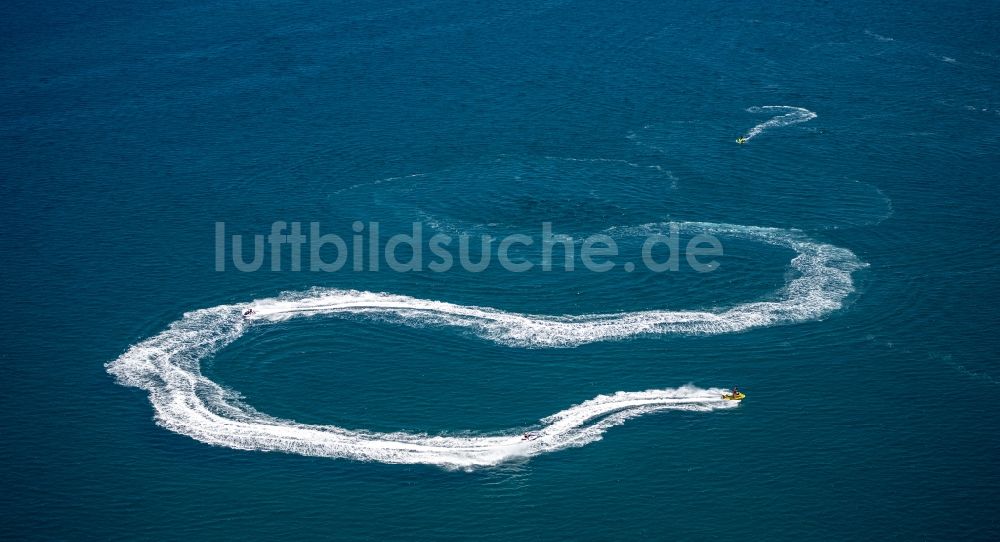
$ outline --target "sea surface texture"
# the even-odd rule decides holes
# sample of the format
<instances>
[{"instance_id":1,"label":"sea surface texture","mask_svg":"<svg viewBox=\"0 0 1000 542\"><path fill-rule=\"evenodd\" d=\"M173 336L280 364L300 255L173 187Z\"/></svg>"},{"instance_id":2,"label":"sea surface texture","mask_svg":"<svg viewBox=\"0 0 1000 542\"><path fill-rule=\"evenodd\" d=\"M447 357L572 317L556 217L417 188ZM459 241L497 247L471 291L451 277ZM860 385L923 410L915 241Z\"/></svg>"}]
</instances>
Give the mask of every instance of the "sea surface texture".
<instances>
[{"instance_id":1,"label":"sea surface texture","mask_svg":"<svg viewBox=\"0 0 1000 542\"><path fill-rule=\"evenodd\" d=\"M138 539L693 540L998 539L1000 510L1000 287L1000 152L1000 10L995 2L688 2L575 0L372 2L229 1L13 2L0 4L0 242L3 258L0 362L0 536L7 539ZM309 243L300 255L265 245L259 270L241 270L232 256L253 260L255 234L266 238L278 222L341 237L352 253L338 271L313 270ZM368 248L418 224L423 238L450 236L454 262L446 273L427 268L437 257L424 250L421 271L397 272L381 254L373 271ZM655 271L639 261L643 243L655 235L717 238L723 250L713 270L695 269L682 254L676 270ZM567 269L564 251L581 252L594 234L617 242L611 270ZM510 250L529 270L511 272L498 261L497 242L515 234L536 240ZM539 239L545 227L561 238L549 270ZM742 403L721 399L736 384L748 395ZM459 260L458 239L470 240L469 262ZM339 252L328 244L319 253L329 263ZM395 253L405 263L415 252L405 246Z\"/></svg>"}]
</instances>

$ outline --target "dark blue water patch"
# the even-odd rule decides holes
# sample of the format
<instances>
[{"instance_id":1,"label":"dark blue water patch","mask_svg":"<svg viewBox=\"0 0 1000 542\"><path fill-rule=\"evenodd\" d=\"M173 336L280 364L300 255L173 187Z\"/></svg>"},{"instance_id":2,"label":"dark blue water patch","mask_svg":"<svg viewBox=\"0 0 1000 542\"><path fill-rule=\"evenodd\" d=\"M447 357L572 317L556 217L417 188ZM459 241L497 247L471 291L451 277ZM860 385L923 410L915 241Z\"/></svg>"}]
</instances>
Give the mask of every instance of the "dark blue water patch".
<instances>
[{"instance_id":1,"label":"dark blue water patch","mask_svg":"<svg viewBox=\"0 0 1000 542\"><path fill-rule=\"evenodd\" d=\"M648 538L708 538L722 532L752 538L996 538L996 429L989 410L997 382L995 204L997 120L995 18L991 5L846 5L606 3L579 1L531 5L436 2L412 6L192 3L120 6L5 3L0 53L0 216L4 262L4 347L3 534L11 538L278 538L294 529L301 538ZM383 291L526 311L580 313L660 307L709 307L768 297L784 285L789 251L727 241L720 271L702 275L546 274L406 275L214 272L213 224L225 220L237 231L259 233L276 220L318 220L346 232L354 219L405 224L435 219L460 231L520 231L546 219L574 234L673 219L798 228L810 236L851 250L871 266L855 275L856 290L844 308L819 321L711 337L645 337L560 350L513 350L452 330L337 318L291 322L251 333L209 361L204 370L264 412L311 423L430 431L510 429L601 393L683 385L743 385L751 397L739 410L708 414L667 413L633 420L589 446L476 473L237 451L203 444L156 426L144 391L114 385L102 365L191 310L321 285ZM767 118L745 110L760 105L795 105L817 113L809 122L768 130L741 148L733 139ZM416 173L438 176L367 188L349 187Z\"/></svg>"}]
</instances>

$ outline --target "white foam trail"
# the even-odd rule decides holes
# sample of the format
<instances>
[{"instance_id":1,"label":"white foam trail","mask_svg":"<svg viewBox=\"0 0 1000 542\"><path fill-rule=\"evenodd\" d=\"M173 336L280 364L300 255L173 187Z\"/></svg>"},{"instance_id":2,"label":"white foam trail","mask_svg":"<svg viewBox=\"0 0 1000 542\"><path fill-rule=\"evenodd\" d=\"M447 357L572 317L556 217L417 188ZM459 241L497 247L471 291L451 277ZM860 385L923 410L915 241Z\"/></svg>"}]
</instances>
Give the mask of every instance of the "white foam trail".
<instances>
[{"instance_id":1,"label":"white foam trail","mask_svg":"<svg viewBox=\"0 0 1000 542\"><path fill-rule=\"evenodd\" d=\"M245 450L278 451L308 455L390 463L426 463L451 468L484 467L598 441L607 429L638 415L665 410L707 411L736 407L737 403L720 399L723 390L686 387L602 395L542 419L535 440L523 440L518 429L495 435L452 436L351 430L331 425L310 425L270 417L241 402L237 394L201 375L200 362L239 338L249 326L320 314L377 316L408 325L444 325L462 327L483 338L514 346L529 347L572 346L590 342L642 335L672 333L715 334L819 318L841 307L844 298L854 289L850 273L864 265L849 250L813 241L794 230L700 223L682 223L680 228L753 239L794 249L798 254L790 264L800 275L788 282L777 300L747 303L716 311L647 311L569 316L531 315L383 293L319 288L243 304L225 305L189 312L164 331L133 346L105 367L120 384L148 390L158 425L209 444ZM669 224L651 224L633 228L635 234L669 228ZM256 312L249 320L241 314L249 306Z\"/></svg>"},{"instance_id":2,"label":"white foam trail","mask_svg":"<svg viewBox=\"0 0 1000 542\"><path fill-rule=\"evenodd\" d=\"M870 37L882 42L891 42L895 40L890 37L884 36L876 33L869 30L865 30L864 33Z\"/></svg>"},{"instance_id":3,"label":"white foam trail","mask_svg":"<svg viewBox=\"0 0 1000 542\"><path fill-rule=\"evenodd\" d=\"M383 178L372 181L359 183L343 188L334 191L330 193L331 196L363 187L380 185L380 184L409 179L428 176L424 173L415 173L406 175Z\"/></svg>"},{"instance_id":4,"label":"white foam trail","mask_svg":"<svg viewBox=\"0 0 1000 542\"><path fill-rule=\"evenodd\" d=\"M641 169L651 169L663 173L671 183L671 189L677 189L677 177L675 177L671 170L665 170L659 165L649 165L645 166L632 162L620 159L598 158L579 158L551 156L545 156L546 159L553 160L558 160L574 162L590 162L619 163L631 167ZM634 132L630 132L628 138L632 139L636 138ZM644 126L647 129L650 125Z\"/></svg>"},{"instance_id":5,"label":"white foam trail","mask_svg":"<svg viewBox=\"0 0 1000 542\"><path fill-rule=\"evenodd\" d=\"M816 113L800 107L790 106L755 106L747 109L746 111L751 113L770 112L777 112L784 111L785 113L772 118L751 128L744 137L747 141L772 128L787 126L793 124L805 122L817 117Z\"/></svg>"}]
</instances>

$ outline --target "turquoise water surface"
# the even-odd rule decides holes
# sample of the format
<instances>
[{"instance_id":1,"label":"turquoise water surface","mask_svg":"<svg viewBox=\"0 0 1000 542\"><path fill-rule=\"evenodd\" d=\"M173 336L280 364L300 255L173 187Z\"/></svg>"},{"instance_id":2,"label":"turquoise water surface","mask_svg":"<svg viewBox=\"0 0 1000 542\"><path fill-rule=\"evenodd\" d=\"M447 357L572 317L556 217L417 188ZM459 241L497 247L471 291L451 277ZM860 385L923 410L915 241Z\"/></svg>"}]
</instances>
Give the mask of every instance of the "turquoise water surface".
<instances>
[{"instance_id":1,"label":"turquoise water surface","mask_svg":"<svg viewBox=\"0 0 1000 542\"><path fill-rule=\"evenodd\" d=\"M998 9L991 3L560 2L178 2L8 3L0 7L0 202L4 227L2 448L2 536L13 539L623 539L997 539L1000 435L992 397L1000 395L997 182L1000 115ZM265 245L259 270L241 271L234 261L234 234L246 261L278 222L341 237L351 254L337 271L312 270L308 242L300 255ZM451 236L454 264L444 273L426 267L438 258L425 251L420 271L396 272L381 253L374 271L367 250L417 226L423 237ZM655 272L640 262L643 242L674 227L681 245L708 234L723 248L712 271L700 272L682 255L678 269ZM606 236L621 249L607 272L566 265L562 244L545 271L540 234L546 226L580 252L588 235ZM513 234L535 240L510 252L530 270L513 272L497 260L497 244ZM494 238L484 270L460 264L460 237L471 239L470 260L482 260L481 239ZM720 398L734 384L749 395L740 405ZM328 244L319 253L329 263L339 252Z\"/></svg>"}]
</instances>

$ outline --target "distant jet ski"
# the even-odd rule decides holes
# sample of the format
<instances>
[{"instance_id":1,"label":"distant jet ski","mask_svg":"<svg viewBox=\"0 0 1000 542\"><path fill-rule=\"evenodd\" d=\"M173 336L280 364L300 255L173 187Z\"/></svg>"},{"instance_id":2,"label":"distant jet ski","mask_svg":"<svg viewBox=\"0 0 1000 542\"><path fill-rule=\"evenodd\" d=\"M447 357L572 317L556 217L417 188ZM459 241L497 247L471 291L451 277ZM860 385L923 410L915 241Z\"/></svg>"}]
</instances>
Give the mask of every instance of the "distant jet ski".
<instances>
[{"instance_id":1,"label":"distant jet ski","mask_svg":"<svg viewBox=\"0 0 1000 542\"><path fill-rule=\"evenodd\" d=\"M741 145L746 143L747 141L748 140L744 137L740 137L736 139L736 142Z\"/></svg>"},{"instance_id":2,"label":"distant jet ski","mask_svg":"<svg viewBox=\"0 0 1000 542\"><path fill-rule=\"evenodd\" d=\"M247 308L242 314L244 318L248 318L256 313L255 312L252 308Z\"/></svg>"},{"instance_id":3,"label":"distant jet ski","mask_svg":"<svg viewBox=\"0 0 1000 542\"><path fill-rule=\"evenodd\" d=\"M537 433L531 432L527 432L522 435L522 440L525 441L532 441L538 439L540 435Z\"/></svg>"},{"instance_id":4,"label":"distant jet ski","mask_svg":"<svg viewBox=\"0 0 1000 542\"><path fill-rule=\"evenodd\" d=\"M739 401L743 400L746 396L745 394L739 391L738 387L734 387L729 394L723 394L721 399L728 400L732 400Z\"/></svg>"}]
</instances>

